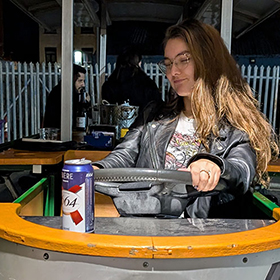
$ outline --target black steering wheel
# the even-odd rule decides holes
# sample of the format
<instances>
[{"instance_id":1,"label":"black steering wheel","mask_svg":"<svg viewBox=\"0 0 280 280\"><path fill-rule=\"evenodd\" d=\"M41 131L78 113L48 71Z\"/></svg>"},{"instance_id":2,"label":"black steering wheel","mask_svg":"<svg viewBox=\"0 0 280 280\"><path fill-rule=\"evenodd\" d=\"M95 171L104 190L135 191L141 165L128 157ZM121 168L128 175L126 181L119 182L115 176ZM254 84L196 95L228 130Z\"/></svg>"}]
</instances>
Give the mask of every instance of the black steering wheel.
<instances>
[{"instance_id":1,"label":"black steering wheel","mask_svg":"<svg viewBox=\"0 0 280 280\"><path fill-rule=\"evenodd\" d=\"M144 168L110 168L108 169L99 169L94 171L95 190L100 193L108 195L112 198L115 205L121 216L147 216L170 217L179 217L189 203L199 196L214 195L223 190L226 185L222 179L214 190L209 192L199 192L192 187L191 173L186 171L168 170L159 170Z\"/></svg>"}]
</instances>

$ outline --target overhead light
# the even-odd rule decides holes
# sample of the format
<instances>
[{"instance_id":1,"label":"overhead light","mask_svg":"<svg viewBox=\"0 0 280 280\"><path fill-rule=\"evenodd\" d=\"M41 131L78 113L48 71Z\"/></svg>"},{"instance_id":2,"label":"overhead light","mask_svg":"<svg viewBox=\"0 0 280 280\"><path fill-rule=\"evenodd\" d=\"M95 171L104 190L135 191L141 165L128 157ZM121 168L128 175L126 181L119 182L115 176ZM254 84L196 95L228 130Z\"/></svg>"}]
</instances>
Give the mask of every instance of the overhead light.
<instances>
[{"instance_id":1,"label":"overhead light","mask_svg":"<svg viewBox=\"0 0 280 280\"><path fill-rule=\"evenodd\" d=\"M76 51L74 51L74 63L80 65L82 65L82 52L78 50Z\"/></svg>"},{"instance_id":2,"label":"overhead light","mask_svg":"<svg viewBox=\"0 0 280 280\"><path fill-rule=\"evenodd\" d=\"M255 64L256 63L256 59L254 58L250 58L250 64Z\"/></svg>"}]
</instances>

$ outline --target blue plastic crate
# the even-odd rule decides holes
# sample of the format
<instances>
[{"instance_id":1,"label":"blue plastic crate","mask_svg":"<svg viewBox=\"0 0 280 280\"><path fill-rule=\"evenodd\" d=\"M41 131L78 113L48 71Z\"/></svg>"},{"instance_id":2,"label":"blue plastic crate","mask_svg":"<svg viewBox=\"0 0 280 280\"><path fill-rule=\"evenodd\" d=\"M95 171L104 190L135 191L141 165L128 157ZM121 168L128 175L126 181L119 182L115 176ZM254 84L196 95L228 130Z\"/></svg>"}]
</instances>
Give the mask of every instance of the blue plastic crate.
<instances>
[{"instance_id":1,"label":"blue plastic crate","mask_svg":"<svg viewBox=\"0 0 280 280\"><path fill-rule=\"evenodd\" d=\"M96 148L101 149L113 149L114 145L115 134L112 132L105 132L95 131L90 135L88 135L84 136L84 141L88 144Z\"/></svg>"}]
</instances>

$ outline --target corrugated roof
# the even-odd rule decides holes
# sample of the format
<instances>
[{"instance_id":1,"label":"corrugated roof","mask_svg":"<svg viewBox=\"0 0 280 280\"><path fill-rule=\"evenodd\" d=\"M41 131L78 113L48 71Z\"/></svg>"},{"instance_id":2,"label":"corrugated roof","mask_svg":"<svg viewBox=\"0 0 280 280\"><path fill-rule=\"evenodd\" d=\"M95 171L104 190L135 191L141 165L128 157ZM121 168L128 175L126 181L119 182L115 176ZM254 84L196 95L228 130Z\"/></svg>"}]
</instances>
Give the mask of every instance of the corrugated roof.
<instances>
[{"instance_id":1,"label":"corrugated roof","mask_svg":"<svg viewBox=\"0 0 280 280\"><path fill-rule=\"evenodd\" d=\"M100 26L100 17L101 3L104 3L106 19L108 24L114 21L142 21L174 23L186 16L198 18L219 28L220 21L220 0L154 0L150 1L108 0L101 1L99 0L74 0L74 21L76 26ZM234 0L233 28L233 37L238 38L280 10L280 3L276 0ZM47 29L53 29L61 26L61 0L9 0L12 2L42 26Z\"/></svg>"},{"instance_id":2,"label":"corrugated roof","mask_svg":"<svg viewBox=\"0 0 280 280\"><path fill-rule=\"evenodd\" d=\"M215 26L218 30L220 27L220 3L223 1L217 0L153 0L149 1L111 0L74 0L74 25L82 27L96 27L101 25L101 13L106 19L105 21L108 26L115 22L136 21L140 21L144 22L173 24L185 17L194 17ZM262 54L273 53L279 53L278 11L280 10L280 0L234 0L233 5L232 42L232 52L242 54L246 54L248 51ZM59 28L61 25L62 0L9 0L13 3L41 26L50 31ZM116 32L124 32L122 28ZM144 34L139 34L138 39Z\"/></svg>"}]
</instances>

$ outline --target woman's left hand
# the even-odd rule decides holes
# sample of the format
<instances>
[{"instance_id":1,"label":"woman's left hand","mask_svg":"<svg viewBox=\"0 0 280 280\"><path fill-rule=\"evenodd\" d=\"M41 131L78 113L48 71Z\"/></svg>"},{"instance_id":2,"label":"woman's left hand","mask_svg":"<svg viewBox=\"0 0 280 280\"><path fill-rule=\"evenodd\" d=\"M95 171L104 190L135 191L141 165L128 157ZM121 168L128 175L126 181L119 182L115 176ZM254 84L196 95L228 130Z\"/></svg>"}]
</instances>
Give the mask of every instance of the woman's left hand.
<instances>
[{"instance_id":1,"label":"woman's left hand","mask_svg":"<svg viewBox=\"0 0 280 280\"><path fill-rule=\"evenodd\" d=\"M205 192L213 190L217 185L219 181L221 173L221 170L219 166L213 162L209 160L205 159L201 159L191 163L188 168L183 170L190 171L191 173L193 186L199 191L201 191Z\"/></svg>"}]
</instances>

